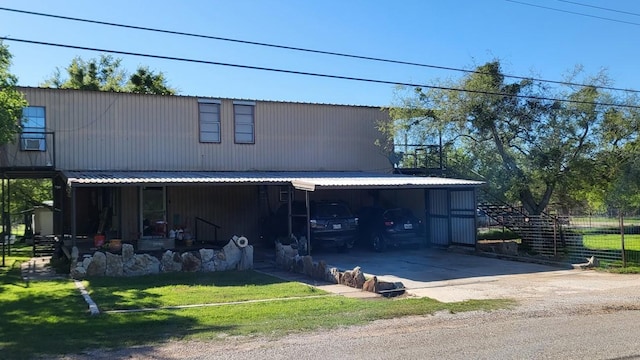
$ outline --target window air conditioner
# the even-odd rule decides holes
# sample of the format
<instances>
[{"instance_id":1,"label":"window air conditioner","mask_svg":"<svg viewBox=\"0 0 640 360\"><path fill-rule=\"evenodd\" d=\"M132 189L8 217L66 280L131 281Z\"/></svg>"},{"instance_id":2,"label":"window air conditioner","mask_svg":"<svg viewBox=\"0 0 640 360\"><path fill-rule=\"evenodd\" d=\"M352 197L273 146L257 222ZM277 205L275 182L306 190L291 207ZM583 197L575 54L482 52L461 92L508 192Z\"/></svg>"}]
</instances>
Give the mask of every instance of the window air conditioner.
<instances>
[{"instance_id":1,"label":"window air conditioner","mask_svg":"<svg viewBox=\"0 0 640 360\"><path fill-rule=\"evenodd\" d=\"M45 151L45 148L44 139L23 138L22 141L22 150L29 151Z\"/></svg>"}]
</instances>

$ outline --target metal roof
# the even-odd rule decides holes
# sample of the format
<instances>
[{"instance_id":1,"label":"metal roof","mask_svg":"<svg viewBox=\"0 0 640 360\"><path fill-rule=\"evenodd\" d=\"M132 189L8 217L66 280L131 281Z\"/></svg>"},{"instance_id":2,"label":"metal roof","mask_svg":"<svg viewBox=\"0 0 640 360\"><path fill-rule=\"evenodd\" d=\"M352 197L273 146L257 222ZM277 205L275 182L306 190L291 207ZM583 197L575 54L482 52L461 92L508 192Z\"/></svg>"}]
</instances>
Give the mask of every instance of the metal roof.
<instances>
[{"instance_id":1,"label":"metal roof","mask_svg":"<svg viewBox=\"0 0 640 360\"><path fill-rule=\"evenodd\" d=\"M70 187L103 185L114 186L137 185L197 185L201 184L216 185L287 185L297 182L312 184L316 187L328 189L333 188L429 188L452 187L476 187L485 183L478 181L446 178L358 172L224 172L206 171L63 171L62 174Z\"/></svg>"}]
</instances>

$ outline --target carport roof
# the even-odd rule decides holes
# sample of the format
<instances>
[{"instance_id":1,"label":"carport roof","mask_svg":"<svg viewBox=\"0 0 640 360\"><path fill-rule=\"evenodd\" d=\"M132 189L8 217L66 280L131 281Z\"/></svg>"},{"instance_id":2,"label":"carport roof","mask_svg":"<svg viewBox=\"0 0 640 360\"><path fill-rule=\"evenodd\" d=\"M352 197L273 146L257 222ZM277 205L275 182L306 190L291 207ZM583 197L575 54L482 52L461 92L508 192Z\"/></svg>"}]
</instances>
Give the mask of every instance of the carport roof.
<instances>
[{"instance_id":1,"label":"carport roof","mask_svg":"<svg viewBox=\"0 0 640 360\"><path fill-rule=\"evenodd\" d=\"M326 189L387 188L424 188L477 187L484 183L477 181L435 177L427 177L361 172L227 172L205 171L63 171L62 174L69 186L77 187L83 186L170 185L199 185L203 184L214 185L289 185L293 182L301 182L312 184L316 187Z\"/></svg>"}]
</instances>

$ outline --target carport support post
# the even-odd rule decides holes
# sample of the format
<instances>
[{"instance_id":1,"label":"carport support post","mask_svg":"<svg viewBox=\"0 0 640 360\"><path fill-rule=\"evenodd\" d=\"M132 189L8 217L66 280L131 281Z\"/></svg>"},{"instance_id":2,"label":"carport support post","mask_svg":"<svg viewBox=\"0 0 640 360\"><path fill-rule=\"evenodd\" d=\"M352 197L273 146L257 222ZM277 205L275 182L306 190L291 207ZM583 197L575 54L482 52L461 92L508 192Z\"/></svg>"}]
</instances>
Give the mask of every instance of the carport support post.
<instances>
[{"instance_id":1,"label":"carport support post","mask_svg":"<svg viewBox=\"0 0 640 360\"><path fill-rule=\"evenodd\" d=\"M76 188L72 186L71 187L71 216L72 246L76 246L76 241L77 233L76 228L77 224L76 213L77 209L76 202Z\"/></svg>"},{"instance_id":2,"label":"carport support post","mask_svg":"<svg viewBox=\"0 0 640 360\"><path fill-rule=\"evenodd\" d=\"M6 211L3 210L3 220L4 224L6 224L4 229L3 228L3 233L5 237L5 240L7 244L7 252L8 256L11 256L11 240L10 242L12 231L10 212L11 200L10 180L7 178L7 204ZM5 230L8 230L8 236L6 231Z\"/></svg>"},{"instance_id":3,"label":"carport support post","mask_svg":"<svg viewBox=\"0 0 640 360\"><path fill-rule=\"evenodd\" d=\"M310 233L311 235L310 226L310 219L309 196L309 191L315 191L315 184L308 182L295 180L291 182L292 186L296 189L305 191L306 216L307 226L306 225L307 231L307 255L311 255L311 242Z\"/></svg>"},{"instance_id":4,"label":"carport support post","mask_svg":"<svg viewBox=\"0 0 640 360\"><path fill-rule=\"evenodd\" d=\"M311 255L311 247L310 232L311 234L310 227L310 215L309 192L305 190L305 196L307 227L306 225L307 231L307 242L306 246L308 255Z\"/></svg>"}]
</instances>

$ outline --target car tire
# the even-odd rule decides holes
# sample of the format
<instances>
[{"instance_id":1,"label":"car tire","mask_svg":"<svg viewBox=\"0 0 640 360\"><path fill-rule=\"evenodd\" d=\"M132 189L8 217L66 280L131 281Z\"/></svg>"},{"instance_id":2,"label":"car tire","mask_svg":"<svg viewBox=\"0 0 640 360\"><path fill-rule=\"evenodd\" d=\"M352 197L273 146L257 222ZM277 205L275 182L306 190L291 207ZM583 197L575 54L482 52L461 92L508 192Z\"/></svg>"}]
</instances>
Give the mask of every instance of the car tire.
<instances>
[{"instance_id":1,"label":"car tire","mask_svg":"<svg viewBox=\"0 0 640 360\"><path fill-rule=\"evenodd\" d=\"M338 252L343 253L347 253L351 249L346 242L345 243L337 247Z\"/></svg>"},{"instance_id":2,"label":"car tire","mask_svg":"<svg viewBox=\"0 0 640 360\"><path fill-rule=\"evenodd\" d=\"M372 233L371 243L373 250L377 252L383 252L386 248L386 243L384 238L381 234L375 233L373 235Z\"/></svg>"}]
</instances>

